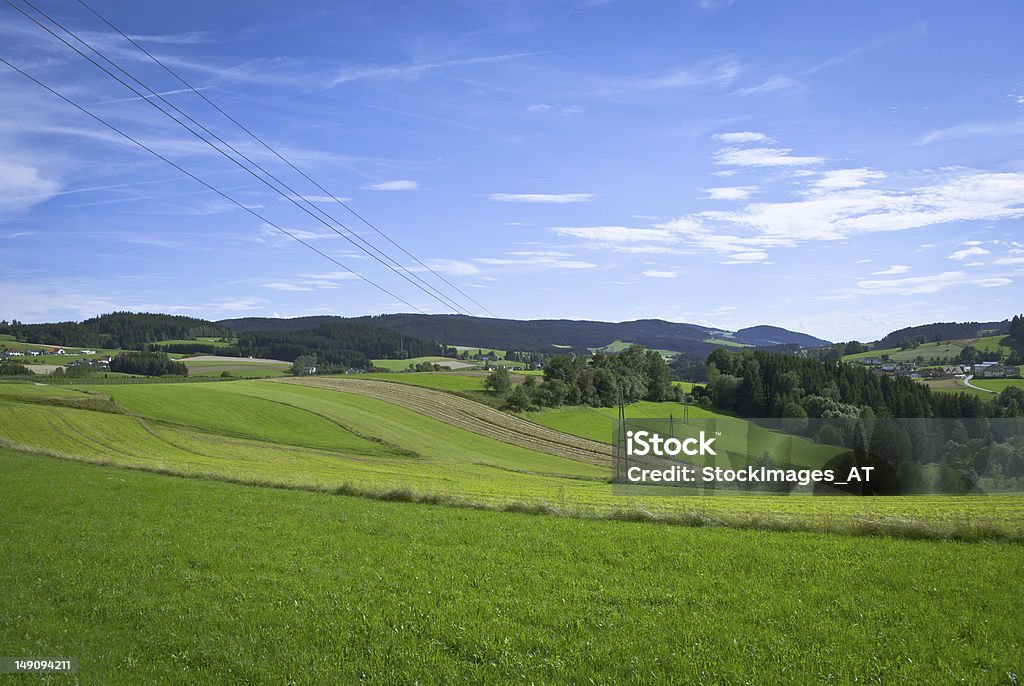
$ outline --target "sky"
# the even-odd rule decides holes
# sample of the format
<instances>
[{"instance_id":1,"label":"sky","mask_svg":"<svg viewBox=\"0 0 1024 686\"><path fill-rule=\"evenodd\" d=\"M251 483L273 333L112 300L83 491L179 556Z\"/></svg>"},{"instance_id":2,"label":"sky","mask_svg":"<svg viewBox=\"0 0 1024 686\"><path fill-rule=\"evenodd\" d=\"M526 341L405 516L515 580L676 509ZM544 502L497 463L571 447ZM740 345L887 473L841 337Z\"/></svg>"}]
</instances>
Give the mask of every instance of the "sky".
<instances>
[{"instance_id":1,"label":"sky","mask_svg":"<svg viewBox=\"0 0 1024 686\"><path fill-rule=\"evenodd\" d=\"M1024 4L1010 0L987 3L983 12L954 2L850 2L721 0L470 0L277 3L205 2L147 3L87 0L94 9L271 147L264 147L75 0L31 0L38 8L285 184L279 193L153 106L161 101L130 91L11 7L0 4L0 57L172 161L179 170L0 63L0 316L30 322L80 319L115 310L154 311L210 318L460 312L520 319L559 318L616 321L658 318L729 329L769 323L832 340L875 340L893 329L933 321L1000 321L1024 309ZM369 244L402 267L393 272L358 248ZM23 0L10 1L59 34L60 30ZM276 152L318 184L319 188L278 159ZM445 298L414 288L425 280Z\"/></svg>"}]
</instances>

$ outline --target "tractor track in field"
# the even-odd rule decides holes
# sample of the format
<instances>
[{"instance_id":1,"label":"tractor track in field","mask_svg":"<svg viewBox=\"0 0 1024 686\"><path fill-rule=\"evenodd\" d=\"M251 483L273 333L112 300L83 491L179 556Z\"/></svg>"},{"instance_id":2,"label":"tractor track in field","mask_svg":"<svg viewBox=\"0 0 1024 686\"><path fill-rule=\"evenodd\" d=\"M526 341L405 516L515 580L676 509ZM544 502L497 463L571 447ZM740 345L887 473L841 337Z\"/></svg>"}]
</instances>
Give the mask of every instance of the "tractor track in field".
<instances>
[{"instance_id":1,"label":"tractor track in field","mask_svg":"<svg viewBox=\"0 0 1024 686\"><path fill-rule=\"evenodd\" d=\"M611 446L606 444L548 428L468 399L442 391L393 382L348 378L273 379L270 383L290 383L356 394L388 402L483 436L528 449L591 464L607 466L611 463Z\"/></svg>"}]
</instances>

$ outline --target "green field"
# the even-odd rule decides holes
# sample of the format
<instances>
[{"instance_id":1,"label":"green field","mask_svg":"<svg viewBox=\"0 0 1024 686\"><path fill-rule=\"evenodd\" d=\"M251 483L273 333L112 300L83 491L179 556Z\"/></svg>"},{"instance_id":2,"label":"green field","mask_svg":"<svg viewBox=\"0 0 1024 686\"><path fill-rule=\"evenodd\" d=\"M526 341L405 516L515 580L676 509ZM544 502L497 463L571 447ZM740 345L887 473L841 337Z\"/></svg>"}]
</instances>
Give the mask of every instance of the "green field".
<instances>
[{"instance_id":1,"label":"green field","mask_svg":"<svg viewBox=\"0 0 1024 686\"><path fill-rule=\"evenodd\" d=\"M172 473L314 489L339 489L376 498L401 490L412 500L442 501L462 506L540 510L569 517L626 517L703 525L934 537L1024 539L1024 499L1016 496L869 498L825 498L810 496L629 497L613 495L607 481L611 474L607 459L614 409L566 408L528 415L541 424L594 439L595 443L550 430L451 394L399 384L368 381L381 397L366 396L364 378L313 379L285 382L247 381L46 387L27 384L0 384L0 435L9 447L77 459ZM665 417L679 405L636 404L629 407L629 416ZM89 410L67 399L80 398ZM692 408L691 418L707 411Z\"/></svg>"},{"instance_id":2,"label":"green field","mask_svg":"<svg viewBox=\"0 0 1024 686\"><path fill-rule=\"evenodd\" d=\"M461 361L446 357L429 356L401 360L385 359L377 359L371 360L374 366L394 371L402 371L408 369L410 365L414 365L426 362L442 365L451 365L453 369L469 364L476 364L470 361Z\"/></svg>"},{"instance_id":3,"label":"green field","mask_svg":"<svg viewBox=\"0 0 1024 686\"><path fill-rule=\"evenodd\" d=\"M935 542L677 527L629 522L572 520L249 487L99 467L0 450L7 497L0 498L0 526L6 545L1 565L0 644L8 655L67 655L79 658L79 683L128 684L157 683L658 683L759 684L794 683L1013 684L1024 670L1021 622L1024 596L1011 590L1024 563L1024 548L1016 544Z\"/></svg>"},{"instance_id":4,"label":"green field","mask_svg":"<svg viewBox=\"0 0 1024 686\"><path fill-rule=\"evenodd\" d=\"M231 341L224 341L217 337L202 337L194 339L170 339L158 341L154 344L159 345L186 344L196 344L209 345L219 347L229 347L235 344Z\"/></svg>"},{"instance_id":5,"label":"green field","mask_svg":"<svg viewBox=\"0 0 1024 686\"><path fill-rule=\"evenodd\" d=\"M1007 340L1006 334L977 338L925 343L915 348L904 350L894 348L875 350L844 356L843 361L855 361L868 357L880 357L887 354L893 362L913 362L919 357L923 358L926 363L943 359L958 357L963 349L969 345L980 351L991 352L998 352L1004 355L1009 355L1014 350L1003 342Z\"/></svg>"},{"instance_id":6,"label":"green field","mask_svg":"<svg viewBox=\"0 0 1024 686\"><path fill-rule=\"evenodd\" d=\"M985 399L992 398L991 394L976 388L967 387L962 379L928 379L920 380L920 382L928 386L933 392L954 393L965 393Z\"/></svg>"},{"instance_id":7,"label":"green field","mask_svg":"<svg viewBox=\"0 0 1024 686\"><path fill-rule=\"evenodd\" d=\"M628 349L633 343L617 340L600 348L591 349L595 351L599 350L602 352L610 354L618 353ZM653 349L667 359L673 358L679 354L677 351L662 349Z\"/></svg>"},{"instance_id":8,"label":"green field","mask_svg":"<svg viewBox=\"0 0 1024 686\"><path fill-rule=\"evenodd\" d=\"M188 367L189 376L220 377L224 371L235 377L248 378L278 377L286 375L291 370L291 364L286 362L269 362L253 360L246 358L224 358L216 360L207 360L184 357L179 359ZM172 354L171 357L181 357Z\"/></svg>"},{"instance_id":9,"label":"green field","mask_svg":"<svg viewBox=\"0 0 1024 686\"><path fill-rule=\"evenodd\" d=\"M987 389L992 391L999 392L1008 387L1015 387L1024 390L1024 379L1019 378L1001 379L981 379L975 378L970 382L979 387Z\"/></svg>"},{"instance_id":10,"label":"green field","mask_svg":"<svg viewBox=\"0 0 1024 686\"><path fill-rule=\"evenodd\" d=\"M483 347L454 345L452 346L447 346L454 348L461 353L462 352L469 352L471 355L479 353L485 355L493 353L500 359L504 359L507 353L507 350Z\"/></svg>"},{"instance_id":11,"label":"green field","mask_svg":"<svg viewBox=\"0 0 1024 686\"><path fill-rule=\"evenodd\" d=\"M1006 344L1009 342L1008 337L1004 333L999 335L991 336L975 339L971 343L978 351L998 352L1004 355L1008 355L1013 352L1013 348Z\"/></svg>"},{"instance_id":12,"label":"green field","mask_svg":"<svg viewBox=\"0 0 1024 686\"><path fill-rule=\"evenodd\" d=\"M887 354L892 362L913 362L919 357L923 358L925 363L950 358L954 359L959 356L965 345L962 341L954 342L938 342L926 343L914 348L903 350L895 348L876 350L844 356L843 360L852 362L869 357L880 357Z\"/></svg>"},{"instance_id":13,"label":"green field","mask_svg":"<svg viewBox=\"0 0 1024 686\"><path fill-rule=\"evenodd\" d=\"M472 375L465 373L439 372L402 372L400 373L374 373L362 376L376 380L383 380L452 392L483 391L485 375Z\"/></svg>"}]
</instances>

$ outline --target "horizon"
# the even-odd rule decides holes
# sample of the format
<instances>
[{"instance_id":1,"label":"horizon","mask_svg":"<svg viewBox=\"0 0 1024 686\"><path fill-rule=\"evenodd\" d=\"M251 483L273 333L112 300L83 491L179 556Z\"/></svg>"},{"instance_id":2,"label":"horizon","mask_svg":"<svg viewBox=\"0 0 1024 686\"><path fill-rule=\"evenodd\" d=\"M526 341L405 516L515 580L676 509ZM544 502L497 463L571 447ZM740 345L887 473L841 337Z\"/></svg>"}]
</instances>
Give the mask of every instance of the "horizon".
<instances>
[{"instance_id":1,"label":"horizon","mask_svg":"<svg viewBox=\"0 0 1024 686\"><path fill-rule=\"evenodd\" d=\"M731 331L767 324L833 341L873 341L904 327L944 321L1003 321L1018 313L1024 269L1024 157L1009 144L1024 131L1024 87L1016 28L1024 8L1007 1L965 16L954 3L864 3L845 8L806 2L770 7L723 0L631 3L609 0L542 3L520 0L487 7L449 1L429 8L364 2L297 13L283 7L188 3L164 7L99 1L91 6L458 289L503 319L623 321L658 319ZM0 264L6 316L28 323L80 320L118 309L181 314L215 321L242 317L371 316L411 310L211 192L0 64ZM442 315L441 305L361 254L8 7L0 16L5 59L130 133L195 175L426 313ZM350 228L479 317L487 313L404 255L263 149L77 3L61 1L38 6Z\"/></svg>"}]
</instances>

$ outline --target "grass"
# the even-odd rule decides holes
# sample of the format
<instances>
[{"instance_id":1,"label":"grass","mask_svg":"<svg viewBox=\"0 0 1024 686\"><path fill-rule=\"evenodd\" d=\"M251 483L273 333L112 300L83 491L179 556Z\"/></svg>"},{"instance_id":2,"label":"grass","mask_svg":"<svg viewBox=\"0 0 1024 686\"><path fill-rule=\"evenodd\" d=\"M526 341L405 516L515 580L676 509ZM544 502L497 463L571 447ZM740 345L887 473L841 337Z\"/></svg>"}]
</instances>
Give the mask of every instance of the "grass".
<instances>
[{"instance_id":1,"label":"grass","mask_svg":"<svg viewBox=\"0 0 1024 686\"><path fill-rule=\"evenodd\" d=\"M618 353L627 350L634 343L617 340L603 347L592 349L611 354ZM651 348L667 359L673 358L680 353L677 351L662 349L655 349Z\"/></svg>"},{"instance_id":2,"label":"grass","mask_svg":"<svg viewBox=\"0 0 1024 686\"><path fill-rule=\"evenodd\" d=\"M410 372L406 373L376 373L359 376L375 380L389 381L452 392L484 391L483 383L485 376L443 372Z\"/></svg>"},{"instance_id":3,"label":"grass","mask_svg":"<svg viewBox=\"0 0 1024 686\"><path fill-rule=\"evenodd\" d=\"M887 354L892 362L912 362L921 357L927 362L934 360L951 359L957 358L967 343L961 341L954 342L935 342L922 344L916 348L904 350L895 348L876 350L844 356L843 361L855 361L869 357L881 357Z\"/></svg>"},{"instance_id":4,"label":"grass","mask_svg":"<svg viewBox=\"0 0 1024 686\"><path fill-rule=\"evenodd\" d=\"M493 353L500 359L504 359L507 353L507 350L482 347L470 346L463 346L455 345L453 346L447 346L454 348L461 353L462 352L469 352L471 355L479 353L485 355Z\"/></svg>"},{"instance_id":5,"label":"grass","mask_svg":"<svg viewBox=\"0 0 1024 686\"><path fill-rule=\"evenodd\" d=\"M68 655L78 657L81 683L597 683L939 683L1012 684L1022 674L1024 596L1011 588L1024 562L1024 547L1010 544L937 542L678 527L636 522L574 520L249 487L92 466L0 450L7 497L0 498L0 530L7 545L0 566L0 644L7 655Z\"/></svg>"},{"instance_id":6,"label":"grass","mask_svg":"<svg viewBox=\"0 0 1024 686\"><path fill-rule=\"evenodd\" d=\"M28 384L0 384L0 436L5 446L78 460L113 464L161 472L312 489L343 489L372 497L404 489L412 500L439 500L477 507L528 507L572 518L635 518L701 526L818 531L931 538L1024 540L1024 499L1018 496L833 498L802 496L717 495L713 497L622 496L611 493L608 467L570 459L540 441L535 449L508 442L513 437L483 420L465 421L457 402L469 402L440 392L430 404L451 417L446 421L381 399L299 384L262 381L234 381L219 383L178 383L45 387ZM612 413L573 407L531 419L608 442ZM113 407L78 408L67 400L83 392L114 399ZM667 416L666 407L639 404L630 408L630 415ZM514 437L535 441L526 428ZM407 387L394 383L395 395Z\"/></svg>"},{"instance_id":7,"label":"grass","mask_svg":"<svg viewBox=\"0 0 1024 686\"><path fill-rule=\"evenodd\" d=\"M385 359L377 359L371 360L374 366L398 372L408 369L410 365L414 365L426 362L442 365L452 365L453 369L457 366L468 364L476 364L470 361L461 361L446 357L430 356L425 356L401 360Z\"/></svg>"},{"instance_id":8,"label":"grass","mask_svg":"<svg viewBox=\"0 0 1024 686\"><path fill-rule=\"evenodd\" d=\"M195 360L191 358L183 358L179 361L184 363L188 369L190 376L199 376L218 377L225 371L235 377L250 378L278 377L286 375L291 368L291 364L286 362L274 363L248 360L244 358L217 360Z\"/></svg>"},{"instance_id":9,"label":"grass","mask_svg":"<svg viewBox=\"0 0 1024 686\"><path fill-rule=\"evenodd\" d=\"M993 397L990 393L966 386L963 379L924 379L919 382L928 386L934 392L957 393L966 393L986 399ZM976 379L971 381L976 384Z\"/></svg>"},{"instance_id":10,"label":"grass","mask_svg":"<svg viewBox=\"0 0 1024 686\"><path fill-rule=\"evenodd\" d=\"M1008 345L1010 341L1008 336L1004 334L997 335L974 339L971 344L980 351L993 352L998 352L1004 355L1009 355L1013 350L1012 346Z\"/></svg>"},{"instance_id":11,"label":"grass","mask_svg":"<svg viewBox=\"0 0 1024 686\"><path fill-rule=\"evenodd\" d=\"M1008 387L1015 387L1024 390L1024 379L1017 378L1003 379L981 379L975 378L970 382L979 387L987 389L992 391L999 392Z\"/></svg>"},{"instance_id":12,"label":"grass","mask_svg":"<svg viewBox=\"0 0 1024 686\"><path fill-rule=\"evenodd\" d=\"M154 344L158 345L189 344L200 344L226 348L234 345L234 342L221 340L219 337L202 337L194 339L171 339L159 341Z\"/></svg>"}]
</instances>

